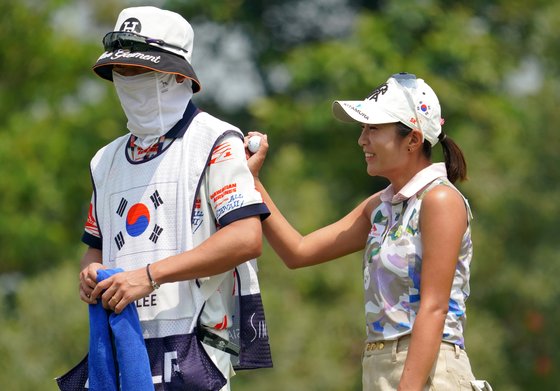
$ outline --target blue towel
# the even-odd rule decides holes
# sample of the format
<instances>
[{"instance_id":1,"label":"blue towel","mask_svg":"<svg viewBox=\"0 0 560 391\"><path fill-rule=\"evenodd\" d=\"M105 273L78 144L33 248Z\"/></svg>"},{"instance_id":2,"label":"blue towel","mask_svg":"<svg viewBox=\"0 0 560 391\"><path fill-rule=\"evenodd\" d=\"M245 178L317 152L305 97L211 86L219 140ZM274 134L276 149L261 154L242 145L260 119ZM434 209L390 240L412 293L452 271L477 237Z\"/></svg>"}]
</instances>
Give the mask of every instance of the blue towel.
<instances>
[{"instance_id":1,"label":"blue towel","mask_svg":"<svg viewBox=\"0 0 560 391\"><path fill-rule=\"evenodd\" d=\"M56 380L61 391L135 391L154 390L151 375L165 375L156 385L158 390L166 391L184 389L195 391L212 390L220 390L227 382L220 370L213 364L197 335L197 330L163 337L155 337L143 340L135 304L129 305L120 316L106 310L99 304L90 306L90 353L82 361L68 372ZM272 367L268 335L258 283L256 266L250 261L237 267L238 298L232 328L232 342L241 346L241 353L239 357L232 356L232 363L235 369L251 369ZM123 270L99 270L98 277L99 281ZM176 356L172 363L172 368L165 368L167 352L174 352ZM150 373L147 350L151 358L152 370ZM90 373L88 385L88 373L88 369Z\"/></svg>"},{"instance_id":2,"label":"blue towel","mask_svg":"<svg viewBox=\"0 0 560 391\"><path fill-rule=\"evenodd\" d=\"M143 337L137 312L133 303L129 304L119 315L104 309L99 298L97 304L89 305L90 325L90 337L88 361L89 387L90 391L116 391L120 390L127 391L154 391L153 383L148 355ZM105 270L99 269L97 277L98 282L124 270L120 269L111 269Z\"/></svg>"}]
</instances>

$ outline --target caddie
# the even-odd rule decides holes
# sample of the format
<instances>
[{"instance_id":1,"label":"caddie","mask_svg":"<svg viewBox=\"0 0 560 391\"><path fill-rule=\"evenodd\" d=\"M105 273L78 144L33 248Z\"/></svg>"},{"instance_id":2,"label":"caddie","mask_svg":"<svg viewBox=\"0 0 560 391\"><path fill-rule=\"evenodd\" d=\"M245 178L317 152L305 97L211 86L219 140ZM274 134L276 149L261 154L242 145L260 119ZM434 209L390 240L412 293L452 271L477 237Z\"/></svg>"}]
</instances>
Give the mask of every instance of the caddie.
<instances>
[{"instance_id":1,"label":"caddie","mask_svg":"<svg viewBox=\"0 0 560 391\"><path fill-rule=\"evenodd\" d=\"M192 101L193 94L201 90L201 84L191 64L194 34L190 24L180 14L152 7L125 8L119 15L114 29L103 37L104 52L92 67L97 75L113 84L127 119L128 132L99 150L90 163L93 193L82 240L88 247L81 261L79 292L81 301L93 305L101 304L115 318L130 304L136 308L151 367L151 377L156 390L229 390L234 368L256 368L272 366L264 316L257 278L256 257L260 256L262 245L261 220L270 215L248 169L242 132L236 127L197 108ZM96 369L90 348L89 360L57 380L61 389L70 382L90 387ZM99 269L123 270L100 280L98 274Z\"/></svg>"}]
</instances>

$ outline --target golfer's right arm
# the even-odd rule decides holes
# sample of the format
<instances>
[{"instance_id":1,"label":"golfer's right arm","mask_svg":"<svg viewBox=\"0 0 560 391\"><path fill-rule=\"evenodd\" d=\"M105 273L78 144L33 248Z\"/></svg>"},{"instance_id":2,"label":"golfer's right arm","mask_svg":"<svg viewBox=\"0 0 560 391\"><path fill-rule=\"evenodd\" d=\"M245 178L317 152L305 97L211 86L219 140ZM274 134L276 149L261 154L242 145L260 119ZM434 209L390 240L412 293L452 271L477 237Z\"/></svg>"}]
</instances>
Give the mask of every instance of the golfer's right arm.
<instances>
[{"instance_id":1,"label":"golfer's right arm","mask_svg":"<svg viewBox=\"0 0 560 391\"><path fill-rule=\"evenodd\" d=\"M375 202L375 196L369 197L343 218L334 223L303 236L289 223L277 207L259 179L259 172L265 159L269 147L267 136L256 132L249 132L247 139L253 135L261 135L261 144L259 150L250 156L248 163L255 180L256 189L261 193L264 202L272 214L262 222L263 231L269 243L278 255L289 268L294 269L323 263L363 249L368 234L371 228L368 212Z\"/></svg>"}]
</instances>

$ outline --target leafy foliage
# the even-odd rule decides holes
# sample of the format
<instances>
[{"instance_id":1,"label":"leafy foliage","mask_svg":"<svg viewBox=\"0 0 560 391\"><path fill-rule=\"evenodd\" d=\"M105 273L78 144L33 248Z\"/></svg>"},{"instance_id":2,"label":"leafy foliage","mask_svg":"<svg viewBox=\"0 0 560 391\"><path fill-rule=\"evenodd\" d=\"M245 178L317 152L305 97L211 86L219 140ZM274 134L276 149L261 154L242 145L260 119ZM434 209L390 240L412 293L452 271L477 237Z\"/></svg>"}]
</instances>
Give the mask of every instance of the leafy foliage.
<instances>
[{"instance_id":1,"label":"leafy foliage","mask_svg":"<svg viewBox=\"0 0 560 391\"><path fill-rule=\"evenodd\" d=\"M560 253L556 233L560 176L557 158L560 141L557 129L560 78L557 38L560 34L560 3L547 1L406 1L294 0L258 2L217 0L167 1L167 7L185 14L197 31L215 32L215 42L202 39L194 54L204 53L206 63L235 63L241 54L218 44L233 31L250 44L246 54L258 93L248 105L223 107L219 95L235 87L236 68L208 75L201 83L220 87L194 97L203 108L245 129L260 129L268 134L272 147L262 179L287 217L303 234L340 218L368 195L383 188L387 182L367 176L357 141L359 128L334 121L330 112L333 99L361 99L391 74L403 70L422 76L438 92L446 122L443 129L464 149L469 165L469 181L460 185L474 209L473 231L475 244L466 346L476 375L503 390L554 389L559 380L558 323L560 319L556 306L560 291L556 282ZM86 351L87 310L77 299L77 261L83 248L79 241L91 191L87 163L96 150L124 130L124 119L110 84L96 78L89 69L100 51L99 38L59 32L55 16L79 1L29 1L0 3L0 33L6 37L0 57L0 134L3 140L0 146L0 330L0 384L8 390L56 389L52 378L72 367ZM233 389L300 390L361 390L360 359L363 336L362 294L360 254L304 270L288 271L267 246L259 264L275 365L274 369L239 373L233 380ZM109 29L123 1L91 5L90 24ZM205 62L194 63L198 73L204 73Z\"/></svg>"}]
</instances>

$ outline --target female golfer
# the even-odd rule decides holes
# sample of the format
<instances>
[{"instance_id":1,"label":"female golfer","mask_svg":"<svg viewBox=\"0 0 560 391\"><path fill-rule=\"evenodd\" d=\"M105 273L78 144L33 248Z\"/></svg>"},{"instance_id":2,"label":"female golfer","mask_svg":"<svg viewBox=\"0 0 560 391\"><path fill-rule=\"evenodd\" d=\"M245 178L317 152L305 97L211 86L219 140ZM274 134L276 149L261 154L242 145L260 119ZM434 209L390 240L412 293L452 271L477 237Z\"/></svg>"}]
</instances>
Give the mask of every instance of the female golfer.
<instances>
[{"instance_id":1,"label":"female golfer","mask_svg":"<svg viewBox=\"0 0 560 391\"><path fill-rule=\"evenodd\" d=\"M262 223L267 241L289 268L306 267L333 260L365 248L363 264L367 335L363 357L363 390L472 390L473 376L464 343L465 303L469 293L469 265L473 256L470 227L471 213L466 199L452 184L466 178L466 164L461 150L442 130L441 110L437 96L425 81L407 73L399 73L392 76L362 101L334 101L333 116L342 121L359 123L361 127L358 143L363 152L368 175L387 178L391 183L388 187L365 200L339 221L303 236L292 227L274 204L258 177L268 149L267 136L256 132L249 132L249 136L262 135L260 149L249 158L249 165L256 180L256 185L272 215ZM431 151L438 143L442 146L445 163L432 163Z\"/></svg>"}]
</instances>

